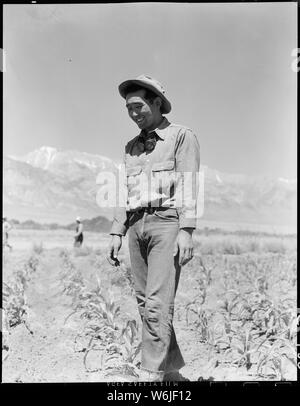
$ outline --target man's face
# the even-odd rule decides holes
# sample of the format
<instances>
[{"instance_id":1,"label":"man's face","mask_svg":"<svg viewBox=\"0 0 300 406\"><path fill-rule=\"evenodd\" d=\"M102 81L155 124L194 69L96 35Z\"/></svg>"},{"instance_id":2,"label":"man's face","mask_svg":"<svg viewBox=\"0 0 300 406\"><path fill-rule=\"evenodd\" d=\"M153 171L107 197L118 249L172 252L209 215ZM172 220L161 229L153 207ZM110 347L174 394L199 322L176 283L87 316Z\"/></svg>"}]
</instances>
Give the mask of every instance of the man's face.
<instances>
[{"instance_id":1,"label":"man's face","mask_svg":"<svg viewBox=\"0 0 300 406\"><path fill-rule=\"evenodd\" d=\"M152 103L144 98L145 94L145 90L142 89L128 94L126 98L126 105L128 113L131 118L138 126L142 130L154 130L161 119L160 106L155 103L155 101Z\"/></svg>"}]
</instances>

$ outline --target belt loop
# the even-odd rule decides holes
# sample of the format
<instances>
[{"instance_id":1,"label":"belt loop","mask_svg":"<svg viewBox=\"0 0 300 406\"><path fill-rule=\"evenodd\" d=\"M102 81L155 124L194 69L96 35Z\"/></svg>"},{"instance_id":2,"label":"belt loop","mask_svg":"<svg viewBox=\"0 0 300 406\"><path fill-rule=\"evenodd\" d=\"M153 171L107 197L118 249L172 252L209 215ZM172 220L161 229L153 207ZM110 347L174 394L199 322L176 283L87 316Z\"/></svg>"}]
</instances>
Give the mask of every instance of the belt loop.
<instances>
[{"instance_id":1,"label":"belt loop","mask_svg":"<svg viewBox=\"0 0 300 406\"><path fill-rule=\"evenodd\" d=\"M142 217L141 231L141 235L143 235L145 226L145 217L146 211L142 209L143 210L141 210L143 214Z\"/></svg>"}]
</instances>

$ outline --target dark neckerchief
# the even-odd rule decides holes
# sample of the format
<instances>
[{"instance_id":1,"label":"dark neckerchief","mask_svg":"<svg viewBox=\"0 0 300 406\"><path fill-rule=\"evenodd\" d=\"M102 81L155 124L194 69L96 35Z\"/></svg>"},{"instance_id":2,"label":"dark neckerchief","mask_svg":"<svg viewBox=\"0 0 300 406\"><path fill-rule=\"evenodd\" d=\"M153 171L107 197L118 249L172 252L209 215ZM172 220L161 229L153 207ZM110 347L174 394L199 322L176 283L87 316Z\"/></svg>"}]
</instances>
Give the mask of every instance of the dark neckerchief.
<instances>
[{"instance_id":1,"label":"dark neckerchief","mask_svg":"<svg viewBox=\"0 0 300 406\"><path fill-rule=\"evenodd\" d=\"M156 144L158 137L158 136L155 131L147 132L143 130L140 135L139 138L140 149L144 152L144 151L149 152L153 151L156 145Z\"/></svg>"},{"instance_id":2,"label":"dark neckerchief","mask_svg":"<svg viewBox=\"0 0 300 406\"><path fill-rule=\"evenodd\" d=\"M160 138L156 132L155 130L148 131L146 130L142 130L140 134L139 139L140 148L144 151L151 152L155 148L157 140ZM164 116L162 120L157 127L158 130L165 122L166 120Z\"/></svg>"}]
</instances>

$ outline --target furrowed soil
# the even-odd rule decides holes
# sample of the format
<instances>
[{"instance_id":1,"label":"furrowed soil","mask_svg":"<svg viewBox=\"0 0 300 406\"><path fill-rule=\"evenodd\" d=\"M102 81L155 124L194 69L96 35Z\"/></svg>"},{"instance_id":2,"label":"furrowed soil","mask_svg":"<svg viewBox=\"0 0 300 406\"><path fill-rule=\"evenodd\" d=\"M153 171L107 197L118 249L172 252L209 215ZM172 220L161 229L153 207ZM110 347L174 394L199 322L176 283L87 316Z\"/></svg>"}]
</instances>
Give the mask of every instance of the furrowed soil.
<instances>
[{"instance_id":1,"label":"furrowed soil","mask_svg":"<svg viewBox=\"0 0 300 406\"><path fill-rule=\"evenodd\" d=\"M72 297L66 294L62 281L63 262L61 255L62 248L68 251L70 259L82 276L85 286L91 289L95 286L97 277L105 291L111 292L116 302L120 307L120 317L124 322L129 319L135 319L140 327L140 323L135 297L126 277L107 263L104 253L108 242L108 237L90 233L89 246L83 246L81 250L74 250L69 242L69 234L63 234L47 240L47 236L36 233L28 239L24 234L13 239L12 244L14 248L12 252L5 251L3 259L3 280L9 284L14 278L17 270L24 265L31 254L38 258L39 263L27 282L25 291L26 313L22 322L4 329L4 337L2 375L2 382L97 382L135 380L132 376L119 375L109 376L105 370L100 368L100 361L98 351L90 351L87 363L96 371L89 373L83 361L87 345L86 339L80 335L85 323L79 312L72 314ZM199 266L196 259L183 268L175 304L174 325L178 341L187 365L180 371L183 376L192 381L212 379L216 381L273 380L279 379L274 372L265 370L265 376L258 376L255 362L249 369L244 365L232 365L228 362L221 362L220 354L211 344L206 333L199 333L201 326L187 318L187 307L194 299L198 300L202 285L194 282L199 279ZM210 324L217 322L219 301L222 297L222 286L221 281L224 270L224 258L232 262L243 255L220 255L216 257L209 255L203 257L203 261L209 264L215 261L211 274L211 283L206 289L206 296L201 308L205 310L207 315L211 315ZM287 380L296 380L297 368L290 362L282 364L282 373ZM280 292L283 298L295 299L295 290L289 288ZM44 244L40 252L32 250L32 241L41 241L42 237ZM129 266L126 240L122 249L121 259ZM279 260L278 254L258 254L267 261ZM295 261L295 256L282 254L280 259L286 259L288 266ZM278 294L277 286L270 278L269 285L273 290L273 295ZM252 253L251 258L256 256Z\"/></svg>"}]
</instances>

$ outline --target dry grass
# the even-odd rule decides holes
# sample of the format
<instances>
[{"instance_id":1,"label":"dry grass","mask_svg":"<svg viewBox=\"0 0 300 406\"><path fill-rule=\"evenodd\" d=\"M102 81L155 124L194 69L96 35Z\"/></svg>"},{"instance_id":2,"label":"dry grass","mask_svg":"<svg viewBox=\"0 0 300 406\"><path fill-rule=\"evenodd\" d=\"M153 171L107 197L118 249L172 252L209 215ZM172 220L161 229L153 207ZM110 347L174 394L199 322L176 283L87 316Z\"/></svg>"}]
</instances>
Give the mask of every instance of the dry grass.
<instances>
[{"instance_id":1,"label":"dry grass","mask_svg":"<svg viewBox=\"0 0 300 406\"><path fill-rule=\"evenodd\" d=\"M282 254L295 251L297 246L297 242L295 237L291 237L259 236L250 236L222 235L202 236L197 235L195 238L197 251L201 252L202 255L214 255L225 254L238 255L248 253L282 253Z\"/></svg>"}]
</instances>

